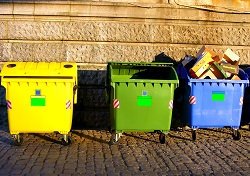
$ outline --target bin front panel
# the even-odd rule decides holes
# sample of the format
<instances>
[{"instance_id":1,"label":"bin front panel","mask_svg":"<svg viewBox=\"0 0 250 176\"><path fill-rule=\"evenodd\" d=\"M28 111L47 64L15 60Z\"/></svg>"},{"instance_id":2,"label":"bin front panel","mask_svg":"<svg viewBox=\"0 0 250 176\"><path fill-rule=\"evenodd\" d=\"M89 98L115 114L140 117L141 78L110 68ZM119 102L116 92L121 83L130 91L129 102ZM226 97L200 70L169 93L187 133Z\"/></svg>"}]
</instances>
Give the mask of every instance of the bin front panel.
<instances>
[{"instance_id":1,"label":"bin front panel","mask_svg":"<svg viewBox=\"0 0 250 176\"><path fill-rule=\"evenodd\" d=\"M121 83L114 83L114 93L113 102L111 106L113 114L112 128L118 131L152 131L157 130L168 131L170 128L172 113L172 103L174 91L176 84L166 83L145 83L141 82L133 83L127 83L123 82Z\"/></svg>"},{"instance_id":2,"label":"bin front panel","mask_svg":"<svg viewBox=\"0 0 250 176\"><path fill-rule=\"evenodd\" d=\"M193 127L201 128L214 127L222 127L226 126L235 127L239 127L240 123L242 108L244 92L245 85L244 83L214 82L202 82L202 79L199 83L198 81L188 83L191 87L191 94L189 102L191 110L190 109L189 125Z\"/></svg>"},{"instance_id":3,"label":"bin front panel","mask_svg":"<svg viewBox=\"0 0 250 176\"><path fill-rule=\"evenodd\" d=\"M66 82L46 82L46 79L41 79L37 82L16 82L14 81L5 83L6 89L8 90L6 95L8 110L8 116L10 133L13 134L30 132L37 133L42 133L58 131L58 132L67 134L70 130L72 122L73 104L73 89L74 83L63 80Z\"/></svg>"}]
</instances>

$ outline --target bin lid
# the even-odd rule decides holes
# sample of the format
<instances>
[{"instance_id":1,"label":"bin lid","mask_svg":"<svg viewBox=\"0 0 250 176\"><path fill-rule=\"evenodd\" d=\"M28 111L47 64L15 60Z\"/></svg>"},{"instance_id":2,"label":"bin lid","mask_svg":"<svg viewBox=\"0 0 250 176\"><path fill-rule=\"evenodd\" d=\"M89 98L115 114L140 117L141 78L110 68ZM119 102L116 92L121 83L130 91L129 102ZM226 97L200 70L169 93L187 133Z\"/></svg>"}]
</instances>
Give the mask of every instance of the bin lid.
<instances>
[{"instance_id":1,"label":"bin lid","mask_svg":"<svg viewBox=\"0 0 250 176\"><path fill-rule=\"evenodd\" d=\"M152 66L161 67L173 67L173 63L168 63L152 62L151 63L145 62L108 62L108 65L117 66L140 66L147 67L147 66L154 67Z\"/></svg>"},{"instance_id":2,"label":"bin lid","mask_svg":"<svg viewBox=\"0 0 250 176\"><path fill-rule=\"evenodd\" d=\"M2 77L70 77L76 77L77 75L77 67L76 63L63 62L57 63L59 62L6 62L3 67L1 73Z\"/></svg>"},{"instance_id":3,"label":"bin lid","mask_svg":"<svg viewBox=\"0 0 250 176\"><path fill-rule=\"evenodd\" d=\"M108 65L108 70L107 74L108 74L107 78L110 79L107 81L114 82L118 82L118 83L123 82L130 83L128 82L140 83L138 82L145 83L179 83L178 78L175 70L173 67L173 63L147 63L142 62L140 63L136 62L132 63L126 62L109 62Z\"/></svg>"}]
</instances>

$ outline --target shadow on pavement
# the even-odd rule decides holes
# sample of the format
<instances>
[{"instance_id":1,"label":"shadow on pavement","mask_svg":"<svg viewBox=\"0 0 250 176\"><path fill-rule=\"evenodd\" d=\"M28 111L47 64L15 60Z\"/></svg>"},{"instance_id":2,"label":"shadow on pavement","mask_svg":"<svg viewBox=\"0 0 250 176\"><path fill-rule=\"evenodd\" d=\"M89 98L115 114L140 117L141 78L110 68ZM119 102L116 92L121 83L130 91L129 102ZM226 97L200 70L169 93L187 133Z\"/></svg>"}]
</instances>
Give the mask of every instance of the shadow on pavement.
<instances>
[{"instance_id":1,"label":"shadow on pavement","mask_svg":"<svg viewBox=\"0 0 250 176\"><path fill-rule=\"evenodd\" d=\"M214 132L219 133L227 134L232 134L232 130L234 129L230 128L218 128L216 129L209 128L205 129L205 130ZM231 133L230 132L219 130L221 129L230 129L231 131Z\"/></svg>"},{"instance_id":2,"label":"shadow on pavement","mask_svg":"<svg viewBox=\"0 0 250 176\"><path fill-rule=\"evenodd\" d=\"M190 138L186 138L182 136L175 135L171 134L167 134L169 135L169 137L183 140L192 141L193 141L191 138L191 132L190 134Z\"/></svg>"},{"instance_id":3,"label":"shadow on pavement","mask_svg":"<svg viewBox=\"0 0 250 176\"><path fill-rule=\"evenodd\" d=\"M229 138L225 136L222 136L222 134L232 135L233 134L228 132L222 131L220 131L215 129L205 128L207 129L203 129L199 130L199 129L196 131L197 133L198 134L209 137L210 138L222 139L223 138Z\"/></svg>"},{"instance_id":4,"label":"shadow on pavement","mask_svg":"<svg viewBox=\"0 0 250 176\"><path fill-rule=\"evenodd\" d=\"M139 139L147 141L156 143L160 143L160 142L155 140L143 138L144 137L139 136L126 133L123 134L126 136L127 136Z\"/></svg>"},{"instance_id":5,"label":"shadow on pavement","mask_svg":"<svg viewBox=\"0 0 250 176\"><path fill-rule=\"evenodd\" d=\"M109 141L108 141L98 138L88 135L81 133L77 131L71 131L71 133L79 136L80 137L88 139L94 141L101 143L109 144Z\"/></svg>"},{"instance_id":6,"label":"shadow on pavement","mask_svg":"<svg viewBox=\"0 0 250 176\"><path fill-rule=\"evenodd\" d=\"M13 143L12 139L9 137L4 136L0 136L0 142L7 144L11 146Z\"/></svg>"},{"instance_id":7,"label":"shadow on pavement","mask_svg":"<svg viewBox=\"0 0 250 176\"><path fill-rule=\"evenodd\" d=\"M0 130L4 131L5 132L9 132L8 123L7 111L7 107L5 106L1 106L0 104Z\"/></svg>"},{"instance_id":8,"label":"shadow on pavement","mask_svg":"<svg viewBox=\"0 0 250 176\"><path fill-rule=\"evenodd\" d=\"M61 142L57 140L51 138L47 136L37 133L33 133L31 134L42 139L53 143L60 144L61 146Z\"/></svg>"}]
</instances>

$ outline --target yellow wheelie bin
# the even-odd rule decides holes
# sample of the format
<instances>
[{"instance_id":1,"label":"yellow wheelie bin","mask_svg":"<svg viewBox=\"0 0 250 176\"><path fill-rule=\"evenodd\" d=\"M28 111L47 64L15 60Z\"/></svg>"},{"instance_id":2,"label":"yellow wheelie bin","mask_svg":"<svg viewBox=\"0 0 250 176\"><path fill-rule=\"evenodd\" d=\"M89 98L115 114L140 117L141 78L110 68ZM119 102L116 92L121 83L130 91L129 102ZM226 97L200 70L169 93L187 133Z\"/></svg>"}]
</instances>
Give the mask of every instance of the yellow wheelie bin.
<instances>
[{"instance_id":1,"label":"yellow wheelie bin","mask_svg":"<svg viewBox=\"0 0 250 176\"><path fill-rule=\"evenodd\" d=\"M21 133L46 133L59 132L62 136L62 144L67 145L71 143L71 140L68 134L71 128L73 111L73 104L77 103L77 67L76 63L62 62L59 63L53 62L48 63L44 62L8 62L4 64L1 73L1 84L6 90L6 102L8 110L8 121L10 134L11 134L16 145L20 145L23 141Z\"/></svg>"}]
</instances>

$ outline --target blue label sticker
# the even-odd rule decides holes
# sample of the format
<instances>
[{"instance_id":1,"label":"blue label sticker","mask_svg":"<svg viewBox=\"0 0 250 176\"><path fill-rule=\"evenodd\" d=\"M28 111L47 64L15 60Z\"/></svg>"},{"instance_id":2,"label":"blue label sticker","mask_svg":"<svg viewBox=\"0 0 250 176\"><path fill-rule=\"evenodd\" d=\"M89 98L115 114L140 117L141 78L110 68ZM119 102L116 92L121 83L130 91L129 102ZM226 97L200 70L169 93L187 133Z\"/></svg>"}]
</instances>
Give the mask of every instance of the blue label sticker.
<instances>
[{"instance_id":1,"label":"blue label sticker","mask_svg":"<svg viewBox=\"0 0 250 176\"><path fill-rule=\"evenodd\" d=\"M38 96L42 95L41 94L41 90L40 89L36 89L35 91L35 95Z\"/></svg>"},{"instance_id":2,"label":"blue label sticker","mask_svg":"<svg viewBox=\"0 0 250 176\"><path fill-rule=\"evenodd\" d=\"M148 91L143 90L142 92L142 96L148 96Z\"/></svg>"}]
</instances>

